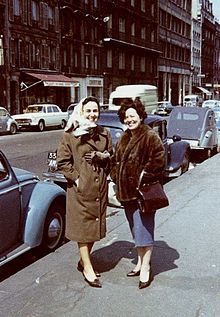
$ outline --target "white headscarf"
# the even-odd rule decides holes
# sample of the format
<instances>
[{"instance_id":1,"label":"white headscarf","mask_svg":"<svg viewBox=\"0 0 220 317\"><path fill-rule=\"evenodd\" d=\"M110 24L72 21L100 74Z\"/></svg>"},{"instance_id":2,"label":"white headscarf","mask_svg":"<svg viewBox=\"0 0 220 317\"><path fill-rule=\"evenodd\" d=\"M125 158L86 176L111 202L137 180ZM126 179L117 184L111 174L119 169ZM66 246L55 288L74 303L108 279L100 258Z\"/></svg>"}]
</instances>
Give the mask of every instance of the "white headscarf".
<instances>
[{"instance_id":1,"label":"white headscarf","mask_svg":"<svg viewBox=\"0 0 220 317\"><path fill-rule=\"evenodd\" d=\"M96 127L96 126L95 122L91 122L91 121L83 117L83 101L87 98L82 98L79 103L75 106L73 111L68 120L68 121L64 130L66 132L68 132L73 129L73 134L76 136L80 136L89 133L89 130L92 128Z\"/></svg>"}]
</instances>

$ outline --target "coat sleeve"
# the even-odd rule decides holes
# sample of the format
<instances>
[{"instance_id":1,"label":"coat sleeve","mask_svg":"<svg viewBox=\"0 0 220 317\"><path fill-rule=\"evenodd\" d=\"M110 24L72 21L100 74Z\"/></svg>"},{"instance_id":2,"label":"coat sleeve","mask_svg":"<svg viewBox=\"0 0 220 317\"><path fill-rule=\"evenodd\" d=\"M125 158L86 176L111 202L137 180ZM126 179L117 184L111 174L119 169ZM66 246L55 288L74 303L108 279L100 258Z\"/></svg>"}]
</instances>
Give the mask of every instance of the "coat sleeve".
<instances>
[{"instance_id":1,"label":"coat sleeve","mask_svg":"<svg viewBox=\"0 0 220 317\"><path fill-rule=\"evenodd\" d=\"M68 183L73 184L75 181L79 176L79 174L74 167L74 160L70 145L69 138L69 133L65 132L64 133L59 144L57 154L57 163L58 169L65 177L68 182Z\"/></svg>"},{"instance_id":2,"label":"coat sleeve","mask_svg":"<svg viewBox=\"0 0 220 317\"><path fill-rule=\"evenodd\" d=\"M144 178L144 182L148 183L157 180L161 180L165 166L166 160L165 154L165 150L162 142L159 136L153 131L152 131L150 136L149 139L149 158L147 162L144 167L144 171L145 173Z\"/></svg>"}]
</instances>

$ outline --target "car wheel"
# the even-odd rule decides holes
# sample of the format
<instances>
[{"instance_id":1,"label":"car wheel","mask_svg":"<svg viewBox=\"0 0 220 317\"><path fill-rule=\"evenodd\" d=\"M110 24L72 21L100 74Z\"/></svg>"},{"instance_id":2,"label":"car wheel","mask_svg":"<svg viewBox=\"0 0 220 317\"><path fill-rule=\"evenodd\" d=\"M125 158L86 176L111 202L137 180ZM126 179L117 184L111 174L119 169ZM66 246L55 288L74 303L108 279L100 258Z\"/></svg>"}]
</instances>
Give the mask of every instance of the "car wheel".
<instances>
[{"instance_id":1,"label":"car wheel","mask_svg":"<svg viewBox=\"0 0 220 317\"><path fill-rule=\"evenodd\" d=\"M60 126L62 130L63 129L64 129L66 125L66 121L64 120L63 119Z\"/></svg>"},{"instance_id":2,"label":"car wheel","mask_svg":"<svg viewBox=\"0 0 220 317\"><path fill-rule=\"evenodd\" d=\"M42 120L40 120L38 124L38 128L40 132L44 131L45 127L44 121Z\"/></svg>"},{"instance_id":3,"label":"car wheel","mask_svg":"<svg viewBox=\"0 0 220 317\"><path fill-rule=\"evenodd\" d=\"M45 221L43 237L41 245L41 250L48 251L50 252L53 251L61 245L64 240L65 226L65 202L61 203L61 202L52 205L49 210Z\"/></svg>"},{"instance_id":4,"label":"car wheel","mask_svg":"<svg viewBox=\"0 0 220 317\"><path fill-rule=\"evenodd\" d=\"M211 156L213 156L217 154L218 152L218 146L216 145L211 151Z\"/></svg>"},{"instance_id":5,"label":"car wheel","mask_svg":"<svg viewBox=\"0 0 220 317\"><path fill-rule=\"evenodd\" d=\"M17 133L17 126L13 123L12 125L11 123L10 130L10 134L14 135L15 134Z\"/></svg>"},{"instance_id":6,"label":"car wheel","mask_svg":"<svg viewBox=\"0 0 220 317\"><path fill-rule=\"evenodd\" d=\"M183 174L188 171L190 162L190 155L189 151L187 151L184 156L183 161L183 163L181 169L181 174Z\"/></svg>"}]
</instances>

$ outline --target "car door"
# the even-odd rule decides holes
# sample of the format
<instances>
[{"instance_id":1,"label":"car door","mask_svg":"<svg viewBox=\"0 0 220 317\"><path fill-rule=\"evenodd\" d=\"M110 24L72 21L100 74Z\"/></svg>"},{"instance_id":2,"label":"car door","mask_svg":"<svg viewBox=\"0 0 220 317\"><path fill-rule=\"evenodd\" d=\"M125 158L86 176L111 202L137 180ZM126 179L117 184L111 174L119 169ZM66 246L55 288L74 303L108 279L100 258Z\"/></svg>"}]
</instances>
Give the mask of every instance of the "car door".
<instances>
[{"instance_id":1,"label":"car door","mask_svg":"<svg viewBox=\"0 0 220 317\"><path fill-rule=\"evenodd\" d=\"M18 245L21 240L21 223L20 225L21 217L21 209L20 196L19 185L16 178L14 174L1 152L0 154L0 262L2 258L3 259L8 250L12 250Z\"/></svg>"},{"instance_id":2,"label":"car door","mask_svg":"<svg viewBox=\"0 0 220 317\"><path fill-rule=\"evenodd\" d=\"M54 125L55 125L57 126L61 124L62 119L62 115L58 108L56 106L52 106L53 111L53 115Z\"/></svg>"},{"instance_id":3,"label":"car door","mask_svg":"<svg viewBox=\"0 0 220 317\"><path fill-rule=\"evenodd\" d=\"M0 131L2 132L6 131L7 127L7 123L8 117L7 113L4 109L0 109Z\"/></svg>"}]
</instances>

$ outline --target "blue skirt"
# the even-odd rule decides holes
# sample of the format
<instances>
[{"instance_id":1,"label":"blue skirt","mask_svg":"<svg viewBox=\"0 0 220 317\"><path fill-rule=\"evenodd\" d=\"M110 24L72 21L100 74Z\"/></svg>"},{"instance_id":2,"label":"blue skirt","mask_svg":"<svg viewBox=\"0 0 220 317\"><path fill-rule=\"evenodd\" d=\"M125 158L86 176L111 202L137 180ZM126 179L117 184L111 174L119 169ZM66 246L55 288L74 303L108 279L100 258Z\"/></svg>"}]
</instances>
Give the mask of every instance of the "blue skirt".
<instances>
[{"instance_id":1,"label":"blue skirt","mask_svg":"<svg viewBox=\"0 0 220 317\"><path fill-rule=\"evenodd\" d=\"M155 216L155 212L151 213L141 213L138 204L136 200L135 200L127 202L123 202L124 207L126 216L127 219L130 227L131 233L135 243L135 246L138 247L153 246L154 242L154 238Z\"/></svg>"}]
</instances>

